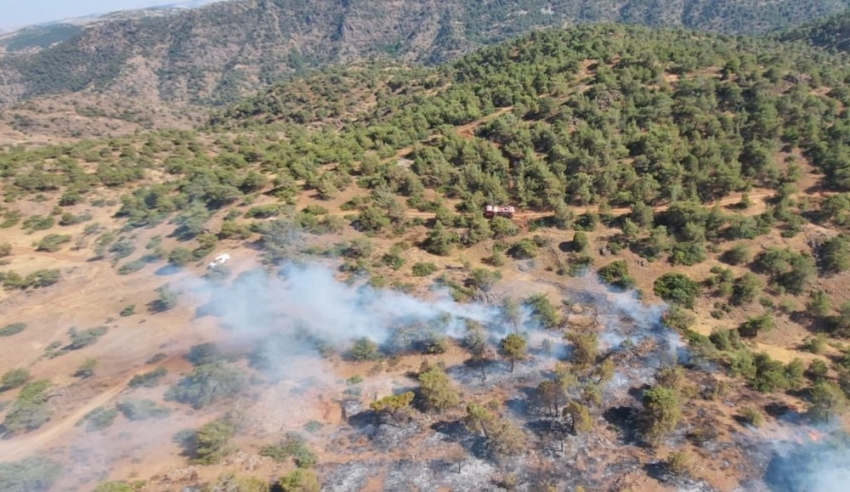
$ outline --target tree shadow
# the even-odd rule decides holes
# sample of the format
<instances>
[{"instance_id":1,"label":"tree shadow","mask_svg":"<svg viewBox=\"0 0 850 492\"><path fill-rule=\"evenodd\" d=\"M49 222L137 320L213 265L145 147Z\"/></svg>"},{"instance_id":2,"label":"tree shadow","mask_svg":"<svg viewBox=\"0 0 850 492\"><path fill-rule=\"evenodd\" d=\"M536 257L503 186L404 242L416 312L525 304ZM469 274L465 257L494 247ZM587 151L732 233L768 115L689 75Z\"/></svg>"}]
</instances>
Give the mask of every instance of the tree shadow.
<instances>
[{"instance_id":1,"label":"tree shadow","mask_svg":"<svg viewBox=\"0 0 850 492\"><path fill-rule=\"evenodd\" d=\"M169 276L178 273L182 270L181 268L170 264L168 264L161 267L154 272L154 276Z\"/></svg>"}]
</instances>

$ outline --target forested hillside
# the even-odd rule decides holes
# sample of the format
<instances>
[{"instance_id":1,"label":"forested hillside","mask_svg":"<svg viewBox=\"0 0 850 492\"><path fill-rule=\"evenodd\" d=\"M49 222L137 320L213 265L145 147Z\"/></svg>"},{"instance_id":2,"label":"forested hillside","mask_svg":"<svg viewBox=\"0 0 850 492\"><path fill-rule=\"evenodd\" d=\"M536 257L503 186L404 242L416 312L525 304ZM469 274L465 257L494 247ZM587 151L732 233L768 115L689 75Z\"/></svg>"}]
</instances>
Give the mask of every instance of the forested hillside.
<instances>
[{"instance_id":1,"label":"forested hillside","mask_svg":"<svg viewBox=\"0 0 850 492\"><path fill-rule=\"evenodd\" d=\"M756 0L569 0L555 5L543 0L412 1L393 2L322 0L310 3L299 0L253 0L222 3L172 16L103 23L87 29L84 33L35 55L8 57L0 63L0 107L33 96L85 90L109 91L134 98L213 104L228 102L257 88L308 69L377 55L422 62L441 62L483 45L492 44L535 28L590 22L611 21L751 34L798 24L843 10L847 5L846 0L820 0L763 2Z\"/></svg>"},{"instance_id":2,"label":"forested hillside","mask_svg":"<svg viewBox=\"0 0 850 492\"><path fill-rule=\"evenodd\" d=\"M3 346L20 365L2 376L3 390L15 396L0 408L6 455L18 461L0 467L0 478L32 490L112 478L131 480L140 491L215 483L221 490L241 483L252 490L398 490L411 479L423 488L563 490L836 490L834 469L846 470L848 443L840 429L850 394L850 114L850 59L796 43L667 28L597 24L534 32L430 69L373 61L324 70L268 89L217 112L201 130L161 130L40 148L6 147L0 154L3 197L0 283L13 310L1 311ZM85 330L49 324L45 306L90 313ZM22 459L65 435L80 439L40 460ZM513 205L520 211L512 218L483 216L485 204ZM367 317L384 305L402 315L389 323ZM92 458L108 440L119 463ZM179 452L193 468L166 474ZM208 265L223 250L234 258L228 265ZM411 315L449 306L425 322ZM126 490L128 483L108 483L95 490ZM72 359L73 379L56 369ZM116 383L91 399L85 390Z\"/></svg>"},{"instance_id":3,"label":"forested hillside","mask_svg":"<svg viewBox=\"0 0 850 492\"><path fill-rule=\"evenodd\" d=\"M833 16L775 34L774 37L782 41L804 41L823 49L846 52L850 49L850 12Z\"/></svg>"}]
</instances>

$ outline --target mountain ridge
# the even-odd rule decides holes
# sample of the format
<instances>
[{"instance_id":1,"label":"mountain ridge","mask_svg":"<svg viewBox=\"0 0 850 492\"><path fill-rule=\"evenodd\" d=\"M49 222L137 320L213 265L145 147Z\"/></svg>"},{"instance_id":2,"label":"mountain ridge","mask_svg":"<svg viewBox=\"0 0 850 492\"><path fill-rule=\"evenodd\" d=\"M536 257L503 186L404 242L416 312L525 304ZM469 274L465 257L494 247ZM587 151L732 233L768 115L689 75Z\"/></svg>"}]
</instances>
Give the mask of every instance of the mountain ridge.
<instances>
[{"instance_id":1,"label":"mountain ridge","mask_svg":"<svg viewBox=\"0 0 850 492\"><path fill-rule=\"evenodd\" d=\"M116 21L94 25L68 40L34 54L5 56L0 62L0 107L8 107L19 101L45 95L91 91L156 101L180 102L208 106L233 102L259 88L308 69L346 63L375 56L432 64L451 59L482 46L493 44L535 29L604 21L690 28L728 33L757 33L793 25L843 10L850 3L846 0L813 0L803 3L786 0L768 5L741 0L699 0L667 1L607 0L603 1L573 0L555 6L544 0L459 1L399 0L392 2L325 0L247 0L216 3L170 16Z\"/></svg>"}]
</instances>

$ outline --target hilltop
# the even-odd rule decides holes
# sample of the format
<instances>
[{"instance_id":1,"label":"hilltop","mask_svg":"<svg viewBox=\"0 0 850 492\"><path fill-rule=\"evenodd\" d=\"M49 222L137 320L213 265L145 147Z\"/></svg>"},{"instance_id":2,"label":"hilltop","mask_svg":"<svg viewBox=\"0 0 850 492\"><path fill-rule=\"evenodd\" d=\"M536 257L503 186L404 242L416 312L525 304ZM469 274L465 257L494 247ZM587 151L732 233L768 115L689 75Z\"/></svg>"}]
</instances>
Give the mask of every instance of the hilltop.
<instances>
[{"instance_id":1,"label":"hilltop","mask_svg":"<svg viewBox=\"0 0 850 492\"><path fill-rule=\"evenodd\" d=\"M0 479L24 491L63 488L114 490L269 490L269 481L287 490L400 490L404 484L455 489L600 490L800 490L846 462L845 413L850 385L850 271L849 59L801 44L680 30L604 24L534 32L431 68L374 60L321 71L270 87L213 114L200 130L159 130L38 147L6 146L0 156L3 185L0 337L2 429ZM484 218L482 207L492 203L517 206L514 218ZM225 251L233 261L210 268L209 261Z\"/></svg>"}]
</instances>

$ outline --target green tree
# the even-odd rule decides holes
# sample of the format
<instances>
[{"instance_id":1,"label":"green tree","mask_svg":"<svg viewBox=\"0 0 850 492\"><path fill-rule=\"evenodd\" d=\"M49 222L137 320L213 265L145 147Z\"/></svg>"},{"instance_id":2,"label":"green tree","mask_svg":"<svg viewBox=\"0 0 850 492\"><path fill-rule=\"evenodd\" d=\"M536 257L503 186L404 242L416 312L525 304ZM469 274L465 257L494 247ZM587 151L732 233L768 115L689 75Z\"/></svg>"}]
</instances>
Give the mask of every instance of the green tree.
<instances>
[{"instance_id":1,"label":"green tree","mask_svg":"<svg viewBox=\"0 0 850 492\"><path fill-rule=\"evenodd\" d=\"M763 288L761 281L754 275L750 273L746 273L734 281L732 289L731 301L733 305L739 306L753 302L757 294L760 293Z\"/></svg>"},{"instance_id":2,"label":"green tree","mask_svg":"<svg viewBox=\"0 0 850 492\"><path fill-rule=\"evenodd\" d=\"M363 361L376 360L380 359L381 355L377 344L367 337L362 337L356 340L350 352L351 358L357 361Z\"/></svg>"},{"instance_id":3,"label":"green tree","mask_svg":"<svg viewBox=\"0 0 850 492\"><path fill-rule=\"evenodd\" d=\"M453 245L456 241L455 235L451 232L438 220L433 228L429 231L423 244L425 250L433 254L441 256L448 256L452 252Z\"/></svg>"},{"instance_id":4,"label":"green tree","mask_svg":"<svg viewBox=\"0 0 850 492\"><path fill-rule=\"evenodd\" d=\"M320 492L321 486L318 477L312 470L297 469L280 478L278 482L281 492Z\"/></svg>"},{"instance_id":5,"label":"green tree","mask_svg":"<svg viewBox=\"0 0 850 492\"><path fill-rule=\"evenodd\" d=\"M643 397L643 404L644 408L642 417L644 436L650 444L657 444L670 432L676 427L681 415L681 409L679 400L675 391L661 386L657 386L645 391Z\"/></svg>"},{"instance_id":6,"label":"green tree","mask_svg":"<svg viewBox=\"0 0 850 492\"><path fill-rule=\"evenodd\" d=\"M817 383L812 387L810 399L811 401L810 414L815 420L828 422L834 417L843 412L847 405L845 394L837 384L829 381L822 381Z\"/></svg>"},{"instance_id":7,"label":"green tree","mask_svg":"<svg viewBox=\"0 0 850 492\"><path fill-rule=\"evenodd\" d=\"M377 413L389 415L395 423L399 423L409 415L410 406L415 396L414 392L406 392L400 394L387 396L370 404L370 409Z\"/></svg>"},{"instance_id":8,"label":"green tree","mask_svg":"<svg viewBox=\"0 0 850 492\"><path fill-rule=\"evenodd\" d=\"M216 420L201 427L196 433L195 440L194 458L197 463L207 465L217 463L233 449L228 444L234 433L234 429L232 425L223 421Z\"/></svg>"},{"instance_id":9,"label":"green tree","mask_svg":"<svg viewBox=\"0 0 850 492\"><path fill-rule=\"evenodd\" d=\"M425 371L420 374L418 378L420 385L419 391L424 404L427 409L441 412L457 405L459 401L459 396L457 391L452 387L450 379L444 370L440 366L432 365Z\"/></svg>"},{"instance_id":10,"label":"green tree","mask_svg":"<svg viewBox=\"0 0 850 492\"><path fill-rule=\"evenodd\" d=\"M699 284L682 274L669 272L663 275L654 281L654 292L667 302L679 304L687 308L693 308L694 302L699 293L700 289Z\"/></svg>"},{"instance_id":11,"label":"green tree","mask_svg":"<svg viewBox=\"0 0 850 492\"><path fill-rule=\"evenodd\" d=\"M500 341L500 347L503 355L510 363L510 372L513 372L516 362L524 360L526 356L527 345L525 339L521 336L517 334L510 334Z\"/></svg>"},{"instance_id":12,"label":"green tree","mask_svg":"<svg viewBox=\"0 0 850 492\"><path fill-rule=\"evenodd\" d=\"M593 426L593 420L587 407L576 401L571 401L563 408L563 418L570 420L570 432L573 434L584 433L590 431Z\"/></svg>"},{"instance_id":13,"label":"green tree","mask_svg":"<svg viewBox=\"0 0 850 492\"><path fill-rule=\"evenodd\" d=\"M844 236L836 236L825 241L820 245L818 253L821 265L824 271L831 273L840 273L850 269L850 241Z\"/></svg>"}]
</instances>

